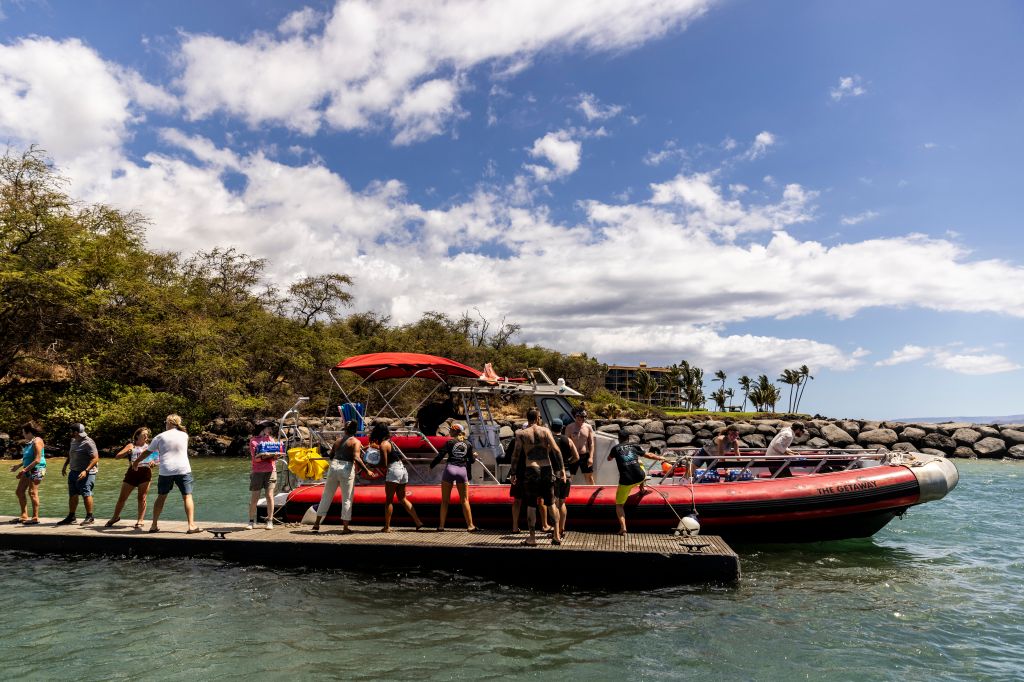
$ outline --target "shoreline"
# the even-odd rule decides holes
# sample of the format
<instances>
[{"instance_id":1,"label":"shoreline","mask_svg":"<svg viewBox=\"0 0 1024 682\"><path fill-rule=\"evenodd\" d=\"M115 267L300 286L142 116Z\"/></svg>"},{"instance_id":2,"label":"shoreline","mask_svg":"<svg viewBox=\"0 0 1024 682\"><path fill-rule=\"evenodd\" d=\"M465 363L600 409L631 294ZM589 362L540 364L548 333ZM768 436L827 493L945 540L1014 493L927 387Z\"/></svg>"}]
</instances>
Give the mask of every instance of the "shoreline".
<instances>
[{"instance_id":1,"label":"shoreline","mask_svg":"<svg viewBox=\"0 0 1024 682\"><path fill-rule=\"evenodd\" d=\"M805 434L793 441L795 446L816 449L881 448L898 452L916 452L960 459L1001 459L1024 460L1024 424L983 424L964 422L925 423L848 419L811 418L802 420L806 428ZM777 418L735 419L704 419L697 417L673 419L593 419L592 423L597 431L614 436L625 429L631 443L661 448L698 447L729 425L735 425L739 430L742 447L765 448L780 428L798 420ZM189 457L204 457L247 459L252 421L218 419L190 438ZM17 441L0 433L0 459L15 460L20 456ZM302 426L315 429L326 426L341 427L336 419L309 418L301 420ZM511 438L520 420L498 419L501 439ZM110 459L123 443L110 445L99 444L101 459ZM68 444L58 441L48 449L62 454L51 457L62 460ZM410 420L392 420L391 427L409 427ZM447 424L438 428L438 435L447 435Z\"/></svg>"}]
</instances>

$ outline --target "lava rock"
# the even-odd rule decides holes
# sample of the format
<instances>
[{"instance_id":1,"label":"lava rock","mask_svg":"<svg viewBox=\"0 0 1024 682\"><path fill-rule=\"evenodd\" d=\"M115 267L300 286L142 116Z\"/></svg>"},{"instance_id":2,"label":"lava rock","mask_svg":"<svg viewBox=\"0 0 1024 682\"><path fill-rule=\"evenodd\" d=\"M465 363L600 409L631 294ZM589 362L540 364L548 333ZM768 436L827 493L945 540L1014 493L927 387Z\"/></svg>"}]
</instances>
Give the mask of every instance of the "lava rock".
<instances>
[{"instance_id":1,"label":"lava rock","mask_svg":"<svg viewBox=\"0 0 1024 682\"><path fill-rule=\"evenodd\" d=\"M991 437L987 437L980 440L974 444L974 451L977 452L979 457L993 458L998 457L1002 457L1006 452L1006 443L1001 439Z\"/></svg>"},{"instance_id":2,"label":"lava rock","mask_svg":"<svg viewBox=\"0 0 1024 682\"><path fill-rule=\"evenodd\" d=\"M863 445L873 445L871 446L883 445L887 446L895 444L899 438L893 429L879 428L860 432L857 438L858 442Z\"/></svg>"},{"instance_id":3,"label":"lava rock","mask_svg":"<svg viewBox=\"0 0 1024 682\"><path fill-rule=\"evenodd\" d=\"M977 442L981 438L981 434L976 430L969 428L960 428L953 432L951 436L957 445L970 446Z\"/></svg>"},{"instance_id":4,"label":"lava rock","mask_svg":"<svg viewBox=\"0 0 1024 682\"><path fill-rule=\"evenodd\" d=\"M827 424L821 427L821 432L824 438L832 444L838 447L844 447L854 443L855 439L845 430L835 425Z\"/></svg>"}]
</instances>

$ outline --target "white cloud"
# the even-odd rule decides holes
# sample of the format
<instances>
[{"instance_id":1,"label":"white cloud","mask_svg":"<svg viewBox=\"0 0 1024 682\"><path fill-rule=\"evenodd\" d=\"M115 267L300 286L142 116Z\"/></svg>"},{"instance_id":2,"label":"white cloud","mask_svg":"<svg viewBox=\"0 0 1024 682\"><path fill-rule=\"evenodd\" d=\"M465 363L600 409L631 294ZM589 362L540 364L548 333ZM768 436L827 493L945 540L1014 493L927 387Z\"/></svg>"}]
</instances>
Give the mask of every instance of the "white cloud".
<instances>
[{"instance_id":1,"label":"white cloud","mask_svg":"<svg viewBox=\"0 0 1024 682\"><path fill-rule=\"evenodd\" d=\"M591 53L626 50L682 28L705 12L711 0L640 0L626 4L609 0L564 0L554 5L542 0L458 0L442 3L424 2L339 0L321 26L319 17L304 10L287 16L276 34L258 33L240 42L214 36L184 34L180 57L182 73L178 83L190 115L197 120L221 111L239 117L253 126L271 123L311 135L324 125L340 130L366 129L387 125L393 130L395 144L405 144L438 134L459 114L458 99L464 87L461 76L478 66L492 65L494 77L510 77L526 67L543 52L575 50ZM611 112L607 107L592 110L603 115Z\"/></svg>"},{"instance_id":2,"label":"white cloud","mask_svg":"<svg viewBox=\"0 0 1024 682\"><path fill-rule=\"evenodd\" d=\"M927 142L922 144L923 149L931 150L937 148L937 144L933 142Z\"/></svg>"},{"instance_id":3,"label":"white cloud","mask_svg":"<svg viewBox=\"0 0 1024 682\"><path fill-rule=\"evenodd\" d=\"M957 373L969 375L984 375L1009 372L1021 369L1020 365L1001 355L995 354L950 354L942 353L937 356L934 365Z\"/></svg>"},{"instance_id":4,"label":"white cloud","mask_svg":"<svg viewBox=\"0 0 1024 682\"><path fill-rule=\"evenodd\" d=\"M543 182L564 177L576 171L580 165L581 149L581 143L571 138L569 131L561 130L546 135L535 140L529 152L532 157L548 162L552 166L544 166L533 164L526 165L527 169L531 171L538 180Z\"/></svg>"},{"instance_id":5,"label":"white cloud","mask_svg":"<svg viewBox=\"0 0 1024 682\"><path fill-rule=\"evenodd\" d=\"M749 160L755 160L762 157L767 153L768 149L776 144L776 139L775 135L767 131L761 131L755 138L753 143L744 156Z\"/></svg>"},{"instance_id":6,"label":"white cloud","mask_svg":"<svg viewBox=\"0 0 1024 682\"><path fill-rule=\"evenodd\" d=\"M622 106L613 104L603 105L599 102L596 96L591 93L581 93L578 98L577 107L583 114L587 121L603 120L615 117L623 110Z\"/></svg>"},{"instance_id":7,"label":"white cloud","mask_svg":"<svg viewBox=\"0 0 1024 682\"><path fill-rule=\"evenodd\" d=\"M912 345L907 345L902 348L894 351L888 359L874 363L878 366L890 366L927 359L927 365L967 375L984 375L1009 372L1021 369L1021 365L1000 354L985 353L983 349L960 349L955 351L948 347L928 347Z\"/></svg>"},{"instance_id":8,"label":"white cloud","mask_svg":"<svg viewBox=\"0 0 1024 682\"><path fill-rule=\"evenodd\" d=\"M851 216L842 216L840 220L841 224L846 225L854 225L877 218L880 214L872 210L867 210Z\"/></svg>"},{"instance_id":9,"label":"white cloud","mask_svg":"<svg viewBox=\"0 0 1024 682\"><path fill-rule=\"evenodd\" d=\"M675 140L668 140L662 149L657 151L648 151L643 159L643 163L650 166L657 166L671 160L684 160L688 158L688 154L685 149L680 148Z\"/></svg>"},{"instance_id":10,"label":"white cloud","mask_svg":"<svg viewBox=\"0 0 1024 682\"><path fill-rule=\"evenodd\" d=\"M736 140L728 136L722 140L720 147L726 151L731 151L735 149L738 144Z\"/></svg>"},{"instance_id":11,"label":"white cloud","mask_svg":"<svg viewBox=\"0 0 1024 682\"><path fill-rule=\"evenodd\" d=\"M0 135L26 143L38 143L59 161L85 155L103 154L119 147L130 134L132 125L140 121L144 110L171 111L177 106L174 98L161 89L148 83L136 72L105 61L91 48L77 39L58 41L47 38L29 38L7 45L0 45Z\"/></svg>"},{"instance_id":12,"label":"white cloud","mask_svg":"<svg viewBox=\"0 0 1024 682\"><path fill-rule=\"evenodd\" d=\"M876 366L891 366L916 361L928 356L934 352L931 348L907 344L900 349L893 351L892 355L888 358L875 363Z\"/></svg>"},{"instance_id":13,"label":"white cloud","mask_svg":"<svg viewBox=\"0 0 1024 682\"><path fill-rule=\"evenodd\" d=\"M862 78L858 75L844 76L839 78L838 85L830 90L830 96L833 101L839 101L847 97L858 97L864 95L867 91L864 86Z\"/></svg>"}]
</instances>

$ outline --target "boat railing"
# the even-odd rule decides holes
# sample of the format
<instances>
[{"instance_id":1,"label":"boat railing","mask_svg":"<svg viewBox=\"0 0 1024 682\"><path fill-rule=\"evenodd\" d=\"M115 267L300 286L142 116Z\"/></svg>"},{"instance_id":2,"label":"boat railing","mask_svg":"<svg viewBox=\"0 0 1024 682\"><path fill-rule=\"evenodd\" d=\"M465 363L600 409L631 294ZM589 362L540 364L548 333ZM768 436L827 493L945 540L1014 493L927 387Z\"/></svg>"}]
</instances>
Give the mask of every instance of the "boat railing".
<instances>
[{"instance_id":1,"label":"boat railing","mask_svg":"<svg viewBox=\"0 0 1024 682\"><path fill-rule=\"evenodd\" d=\"M793 449L798 454L788 455L767 455L763 449L752 449L740 448L740 455L718 456L707 455L702 448L687 447L683 448L664 448L661 454L678 457L670 472L661 477L663 482L669 482L676 478L675 471L682 469L687 472L685 478L690 482L717 481L717 470L724 468L735 473L729 480L754 480L753 469L767 470L771 479L791 476L793 468L808 469L806 475L849 470L884 464L893 453L879 449ZM715 472L713 476L708 472Z\"/></svg>"}]
</instances>

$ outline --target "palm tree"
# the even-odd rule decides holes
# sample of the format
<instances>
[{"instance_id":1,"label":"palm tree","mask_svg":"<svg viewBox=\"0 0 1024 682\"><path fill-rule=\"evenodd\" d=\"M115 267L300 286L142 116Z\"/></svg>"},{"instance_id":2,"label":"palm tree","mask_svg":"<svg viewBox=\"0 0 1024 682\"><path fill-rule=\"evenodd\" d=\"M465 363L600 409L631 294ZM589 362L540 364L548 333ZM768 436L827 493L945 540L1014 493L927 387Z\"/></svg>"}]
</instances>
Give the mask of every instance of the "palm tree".
<instances>
[{"instance_id":1,"label":"palm tree","mask_svg":"<svg viewBox=\"0 0 1024 682\"><path fill-rule=\"evenodd\" d=\"M798 411L807 382L814 379L814 377L810 375L810 371L807 365L802 365L797 371L799 372L801 379L801 383L798 387L798 391L796 405L794 411Z\"/></svg>"},{"instance_id":2,"label":"palm tree","mask_svg":"<svg viewBox=\"0 0 1024 682\"><path fill-rule=\"evenodd\" d=\"M720 380L722 383L722 391L725 387L726 376L725 372L722 370L717 370L714 375L716 380Z\"/></svg>"},{"instance_id":3,"label":"palm tree","mask_svg":"<svg viewBox=\"0 0 1024 682\"><path fill-rule=\"evenodd\" d=\"M724 391L727 401L728 406L732 406L734 397L735 396L735 392L733 388L729 388Z\"/></svg>"},{"instance_id":4,"label":"palm tree","mask_svg":"<svg viewBox=\"0 0 1024 682\"><path fill-rule=\"evenodd\" d=\"M746 402L747 402L749 394L751 390L751 380L749 376L744 375L739 378L738 382L740 387L744 392L743 411L745 411Z\"/></svg>"},{"instance_id":5,"label":"palm tree","mask_svg":"<svg viewBox=\"0 0 1024 682\"><path fill-rule=\"evenodd\" d=\"M790 385L789 399L787 406L787 412L793 412L793 390L800 380L800 375L798 371L789 369L784 369L778 380L781 383Z\"/></svg>"},{"instance_id":6,"label":"palm tree","mask_svg":"<svg viewBox=\"0 0 1024 682\"><path fill-rule=\"evenodd\" d=\"M758 377L756 389L758 393L758 403L762 410L766 411L768 406L772 404L774 412L774 405L778 400L778 389L764 373Z\"/></svg>"},{"instance_id":7,"label":"palm tree","mask_svg":"<svg viewBox=\"0 0 1024 682\"><path fill-rule=\"evenodd\" d=\"M719 411L724 411L726 400L726 396L725 389L720 388L713 392L710 396L717 406Z\"/></svg>"},{"instance_id":8,"label":"palm tree","mask_svg":"<svg viewBox=\"0 0 1024 682\"><path fill-rule=\"evenodd\" d=\"M676 407L675 402L680 400L680 393L682 372L678 364L674 364L665 371L664 384L669 397L670 407Z\"/></svg>"},{"instance_id":9,"label":"palm tree","mask_svg":"<svg viewBox=\"0 0 1024 682\"><path fill-rule=\"evenodd\" d=\"M646 401L649 406L651 405L651 398L658 388L658 382L654 379L650 373L643 369L638 369L634 378L634 385L640 397Z\"/></svg>"}]
</instances>

